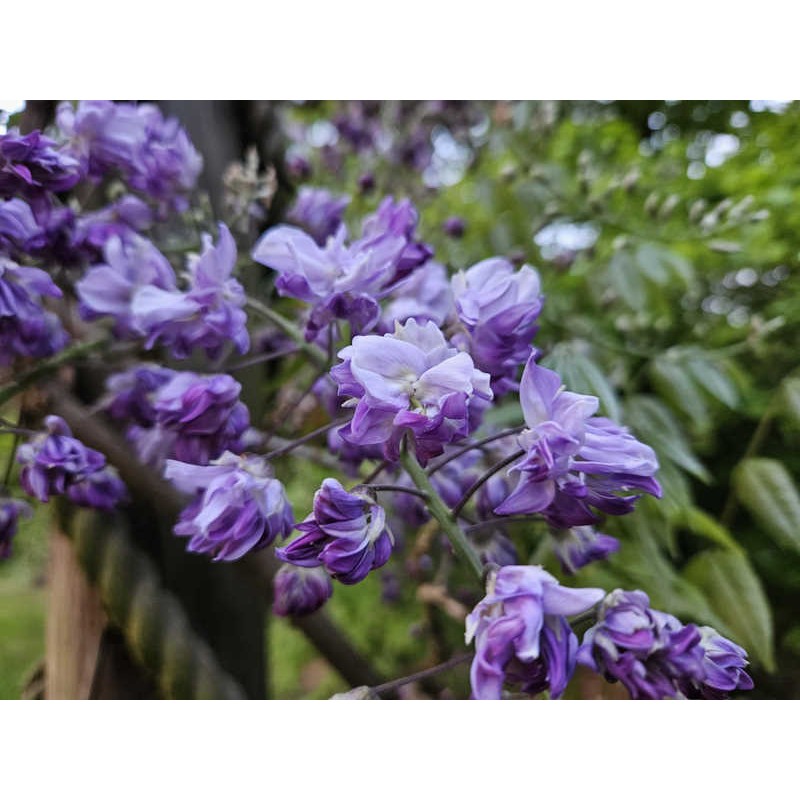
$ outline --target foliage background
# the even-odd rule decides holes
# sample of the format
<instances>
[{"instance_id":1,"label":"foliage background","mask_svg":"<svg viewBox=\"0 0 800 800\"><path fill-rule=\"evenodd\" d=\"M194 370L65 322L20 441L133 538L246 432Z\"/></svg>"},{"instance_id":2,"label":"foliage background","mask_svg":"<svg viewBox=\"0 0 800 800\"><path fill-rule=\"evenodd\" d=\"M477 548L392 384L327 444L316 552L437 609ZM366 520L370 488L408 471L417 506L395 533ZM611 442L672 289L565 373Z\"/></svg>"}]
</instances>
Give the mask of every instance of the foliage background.
<instances>
[{"instance_id":1,"label":"foliage background","mask_svg":"<svg viewBox=\"0 0 800 800\"><path fill-rule=\"evenodd\" d=\"M582 585L647 589L653 604L688 621L711 624L747 648L752 658L756 698L800 698L800 498L796 488L800 426L800 303L797 261L800 250L800 105L740 101L533 102L480 104L470 124L447 125L447 116L430 130L437 175L402 170L376 157L370 166L377 184L374 194L360 193L357 182L365 168L364 156L351 155L331 170L315 150L312 182L353 196L349 216L356 221L385 192L410 195L421 212L421 237L435 245L437 258L455 270L497 253L538 266L547 298L537 342L548 365L560 371L569 389L599 395L605 413L629 426L660 455L664 499L643 498L634 514L608 523L604 530L622 539L623 547L609 562L584 569L577 578ZM14 560L0 565L0 697L15 697L43 650L43 582L47 523L41 514L22 531ZM424 614L410 589L392 607L381 607L381 582L375 573L359 587L336 587L331 612L389 676L411 671L425 655ZM325 697L346 687L295 630L280 620L272 622L270 657L274 695L281 697ZM281 107L284 129L325 131L343 104L316 103ZM299 519L310 506L310 491L325 475L297 459L284 474ZM522 555L558 572L557 564L535 529L514 532ZM444 220L456 214L466 221L465 237L452 240L441 231ZM511 425L519 412L512 402L497 412ZM382 104L387 125L395 124L396 106ZM463 668L452 680L463 686ZM274 387L288 376L272 375Z\"/></svg>"}]
</instances>

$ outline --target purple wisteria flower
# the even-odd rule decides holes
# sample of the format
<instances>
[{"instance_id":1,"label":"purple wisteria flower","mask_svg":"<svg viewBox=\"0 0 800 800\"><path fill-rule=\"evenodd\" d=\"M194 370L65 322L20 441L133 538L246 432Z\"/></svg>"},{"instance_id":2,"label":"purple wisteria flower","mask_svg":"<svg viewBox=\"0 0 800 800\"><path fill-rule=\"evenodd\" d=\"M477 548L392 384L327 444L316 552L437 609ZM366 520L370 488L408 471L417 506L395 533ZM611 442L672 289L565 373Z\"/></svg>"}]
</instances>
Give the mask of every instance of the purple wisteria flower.
<instances>
[{"instance_id":1,"label":"purple wisteria flower","mask_svg":"<svg viewBox=\"0 0 800 800\"><path fill-rule=\"evenodd\" d=\"M684 686L701 685L705 682L705 649L700 645L702 634L695 625L684 625L673 616L650 608L648 595L641 591L625 591L618 589L608 595L599 609L597 623L587 631L578 653L578 662L598 672L611 682L620 681L629 691L633 699L660 699L685 697Z\"/></svg>"},{"instance_id":2,"label":"purple wisteria flower","mask_svg":"<svg viewBox=\"0 0 800 800\"><path fill-rule=\"evenodd\" d=\"M29 517L33 514L30 506L24 501L2 497L0 501L0 561L10 558L13 551L13 540L17 533L18 521L20 517Z\"/></svg>"},{"instance_id":3,"label":"purple wisteria flower","mask_svg":"<svg viewBox=\"0 0 800 800\"><path fill-rule=\"evenodd\" d=\"M46 233L36 219L31 208L24 200L16 198L5 201L0 201L0 252L11 254L26 253L38 250L46 243Z\"/></svg>"},{"instance_id":4,"label":"purple wisteria flower","mask_svg":"<svg viewBox=\"0 0 800 800\"><path fill-rule=\"evenodd\" d=\"M422 463L443 452L445 445L464 437L471 431L470 404L473 400L489 400L492 396L488 375L475 368L470 356L451 347L435 324L429 321L424 327L411 318L404 326L397 325L394 333L381 336L355 336L352 344L339 352L342 363L332 369L331 374L339 385L339 394L353 398L346 405L355 405L354 418L339 432L344 440L358 445L383 444L386 458L396 462L403 436L407 431L413 436L417 455Z\"/></svg>"},{"instance_id":5,"label":"purple wisteria flower","mask_svg":"<svg viewBox=\"0 0 800 800\"><path fill-rule=\"evenodd\" d=\"M330 576L345 584L355 584L364 579L370 571L384 565L391 554L394 542L392 534L387 527L384 510L367 491L348 492L334 478L326 478L314 496L313 511L304 521L295 526L303 534L285 547L276 549L276 555L283 560L300 567L324 567Z\"/></svg>"},{"instance_id":6,"label":"purple wisteria flower","mask_svg":"<svg viewBox=\"0 0 800 800\"><path fill-rule=\"evenodd\" d=\"M40 358L52 355L62 349L68 343L68 337L56 316L42 307L41 297L61 297L62 293L45 271L35 268L21 266L0 255L0 365L11 364L17 357L29 357Z\"/></svg>"},{"instance_id":7,"label":"purple wisteria flower","mask_svg":"<svg viewBox=\"0 0 800 800\"><path fill-rule=\"evenodd\" d=\"M466 231L466 222L462 217L456 216L451 216L446 219L442 225L442 229L446 235L452 238L459 239L463 237Z\"/></svg>"},{"instance_id":8,"label":"purple wisteria flower","mask_svg":"<svg viewBox=\"0 0 800 800\"><path fill-rule=\"evenodd\" d=\"M272 476L271 470L265 459L255 456L239 456L226 452L208 466L199 466L168 459L164 474L179 490L197 496L183 511L174 529L176 535L190 538L186 550L212 556L215 561L233 561L252 551L266 547L278 538L285 538L291 531L294 521L292 509L282 484Z\"/></svg>"},{"instance_id":9,"label":"purple wisteria flower","mask_svg":"<svg viewBox=\"0 0 800 800\"><path fill-rule=\"evenodd\" d=\"M58 149L55 142L36 130L26 135L21 135L16 129L0 136L0 196L25 198L35 205L42 202L50 202L47 193L65 191L74 187L83 176L78 160Z\"/></svg>"},{"instance_id":10,"label":"purple wisteria flower","mask_svg":"<svg viewBox=\"0 0 800 800\"><path fill-rule=\"evenodd\" d=\"M114 468L109 466L88 475L83 479L67 488L66 495L70 501L80 506L106 511L111 511L120 503L128 500L128 493L125 485Z\"/></svg>"},{"instance_id":11,"label":"purple wisteria flower","mask_svg":"<svg viewBox=\"0 0 800 800\"><path fill-rule=\"evenodd\" d=\"M661 489L654 477L659 465L653 450L607 418L593 416L599 405L597 398L564 391L558 374L538 365L533 356L528 361L521 380L520 399L527 428L517 439L525 454L508 472L520 474L515 490L494 510L499 514L541 513L553 527L564 528L593 524L597 519L590 506L608 514L621 515L631 511L639 495L626 493L638 490L660 497Z\"/></svg>"},{"instance_id":12,"label":"purple wisteria flower","mask_svg":"<svg viewBox=\"0 0 800 800\"><path fill-rule=\"evenodd\" d=\"M284 564L277 572L273 585L274 600L273 605L273 612L279 616L285 617L290 616L294 617L308 615L323 606L332 595L333 591L332 581L325 569L321 567L313 568L297 567L291 564Z\"/></svg>"},{"instance_id":13,"label":"purple wisteria flower","mask_svg":"<svg viewBox=\"0 0 800 800\"><path fill-rule=\"evenodd\" d=\"M430 321L441 327L453 310L453 297L449 279L445 267L441 264L432 260L427 262L393 290L390 300L383 309L378 327L379 332L392 332L396 322L403 324L410 319L414 319L421 324Z\"/></svg>"},{"instance_id":14,"label":"purple wisteria flower","mask_svg":"<svg viewBox=\"0 0 800 800\"><path fill-rule=\"evenodd\" d=\"M306 337L310 342L334 319L348 320L354 333L367 332L373 328L381 314L378 300L387 294L397 283L430 258L430 248L414 239L413 234L416 223L416 213L409 202L396 203L388 197L381 205L377 213L365 221L362 237L350 244L346 243L347 231L343 225L321 246L310 236L297 228L281 225L268 230L255 245L252 254L253 260L279 272L276 287L279 293L312 304L311 313L306 326Z\"/></svg>"},{"instance_id":15,"label":"purple wisteria flower","mask_svg":"<svg viewBox=\"0 0 800 800\"><path fill-rule=\"evenodd\" d=\"M146 333L148 350L158 343L168 346L175 358L187 358L194 348L204 349L209 358L217 358L228 343L233 343L241 354L249 349L249 335L246 327L247 317L243 309L246 299L243 287L231 274L236 264L237 250L233 238L225 225L220 223L218 244L214 246L210 236L203 235L203 253L190 259L187 266L188 290L184 292L150 285L139 288L134 294L131 308L133 324Z\"/></svg>"},{"instance_id":16,"label":"purple wisteria flower","mask_svg":"<svg viewBox=\"0 0 800 800\"><path fill-rule=\"evenodd\" d=\"M595 561L607 559L611 554L619 550L620 542L616 538L598 532L591 526L579 526L568 529L551 531L554 551L565 573L571 575L586 565Z\"/></svg>"},{"instance_id":17,"label":"purple wisteria flower","mask_svg":"<svg viewBox=\"0 0 800 800\"><path fill-rule=\"evenodd\" d=\"M57 123L66 140L69 152L80 160L90 177L99 180L116 171L133 188L160 202L164 207L185 210L187 203L186 196L194 187L202 168L202 159L191 143L185 131L174 117L165 119L157 107L149 104L115 103L108 101L81 101L75 108L68 102L60 103L57 112Z\"/></svg>"},{"instance_id":18,"label":"purple wisteria flower","mask_svg":"<svg viewBox=\"0 0 800 800\"><path fill-rule=\"evenodd\" d=\"M470 543L484 565L493 565L500 567L516 565L519 561L519 554L514 544L502 530L497 526L467 532L467 537Z\"/></svg>"},{"instance_id":19,"label":"purple wisteria flower","mask_svg":"<svg viewBox=\"0 0 800 800\"><path fill-rule=\"evenodd\" d=\"M132 301L139 288L153 286L167 292L177 292L174 270L169 262L150 240L137 236L130 236L125 239L114 237L107 241L103 250L105 262L91 267L75 287L80 301L80 312L84 319L91 320L110 315L114 320L113 333L120 338L131 338L144 335L146 331L139 326L133 316Z\"/></svg>"},{"instance_id":20,"label":"purple wisteria flower","mask_svg":"<svg viewBox=\"0 0 800 800\"><path fill-rule=\"evenodd\" d=\"M84 445L71 435L71 430L63 419L53 414L45 418L46 433L39 434L20 446L17 453L17 460L22 466L20 473L20 484L28 494L45 503L52 496L64 494L83 505L109 510L125 497L125 488L114 472L106 467L106 460L103 454Z\"/></svg>"},{"instance_id":21,"label":"purple wisteria flower","mask_svg":"<svg viewBox=\"0 0 800 800\"><path fill-rule=\"evenodd\" d=\"M574 671L578 641L565 617L585 612L602 599L605 593L600 589L574 589L561 586L555 578L539 566L505 566L490 575L487 585L487 594L466 619L466 641L468 645L474 638L476 652L470 672L473 699L501 699L504 683L519 684L524 693L537 694L547 689L553 698L561 697Z\"/></svg>"},{"instance_id":22,"label":"purple wisteria flower","mask_svg":"<svg viewBox=\"0 0 800 800\"><path fill-rule=\"evenodd\" d=\"M306 231L318 245L323 246L329 237L336 233L343 221L344 213L350 201L349 195L337 196L325 189L314 187L302 187L299 191L295 202L287 214L288 222Z\"/></svg>"},{"instance_id":23,"label":"purple wisteria flower","mask_svg":"<svg viewBox=\"0 0 800 800\"><path fill-rule=\"evenodd\" d=\"M147 204L136 196L128 194L101 209L83 214L75 220L75 238L86 249L93 247L99 252L113 236L125 241L138 239L138 234L150 228L154 220L153 212Z\"/></svg>"},{"instance_id":24,"label":"purple wisteria flower","mask_svg":"<svg viewBox=\"0 0 800 800\"><path fill-rule=\"evenodd\" d=\"M532 351L532 340L538 328L537 321L543 306L539 275L531 266L524 265L517 271L509 261L501 258L490 258L454 275L451 281L458 317L467 331L454 339L457 344L471 354L477 366L492 375L492 387L496 394L516 388L516 377L519 366L527 361Z\"/></svg>"},{"instance_id":25,"label":"purple wisteria flower","mask_svg":"<svg viewBox=\"0 0 800 800\"><path fill-rule=\"evenodd\" d=\"M693 682L683 687L684 694L691 699L726 699L733 690L751 690L754 685L752 679L745 670L748 665L747 654L744 649L721 635L713 628L706 626L699 627L701 635L700 646L704 653L703 664L705 671L705 676L702 682Z\"/></svg>"},{"instance_id":26,"label":"purple wisteria flower","mask_svg":"<svg viewBox=\"0 0 800 800\"><path fill-rule=\"evenodd\" d=\"M105 410L111 418L117 421L131 423L145 428L154 426L157 421L157 414L153 404L153 396L155 391L167 383L179 373L174 370L153 364L143 364L113 375L106 380Z\"/></svg>"}]
</instances>

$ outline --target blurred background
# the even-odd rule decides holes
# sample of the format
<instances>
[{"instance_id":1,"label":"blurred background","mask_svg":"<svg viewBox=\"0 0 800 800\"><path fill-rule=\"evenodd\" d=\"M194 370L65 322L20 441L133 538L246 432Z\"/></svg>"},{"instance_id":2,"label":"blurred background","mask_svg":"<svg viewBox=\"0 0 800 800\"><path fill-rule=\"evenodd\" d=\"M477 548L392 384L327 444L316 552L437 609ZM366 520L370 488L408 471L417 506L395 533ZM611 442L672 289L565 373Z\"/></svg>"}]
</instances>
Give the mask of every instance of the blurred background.
<instances>
[{"instance_id":1,"label":"blurred background","mask_svg":"<svg viewBox=\"0 0 800 800\"><path fill-rule=\"evenodd\" d=\"M800 698L800 497L796 486L800 456L800 280L797 267L800 244L800 104L774 101L610 101L476 102L448 101L184 102L161 102L164 112L179 117L206 161L202 180L209 220L220 217L245 236L254 219L259 230L291 216L300 186L316 186L350 198L346 220L359 220L386 194L411 198L420 212L420 238L434 246L437 259L454 271L496 254L537 266L547 301L536 341L546 364L560 372L568 388L599 396L605 414L629 426L659 453L664 499L643 498L636 511L603 529L622 539L623 547L609 562L588 566L576 579L582 585L647 589L653 605L686 620L712 625L744 646L752 658L756 698ZM353 587L337 586L329 612L384 675L403 675L432 661L439 619L400 578L402 562ZM46 506L19 532L13 559L0 563L0 697L38 696L44 655L49 520ZM264 657L272 697L327 697L349 686L299 631L283 619L269 618ZM55 102L0 101L0 126L45 127L52 119ZM300 519L325 471L308 464L284 478ZM602 691L586 676L572 696L596 696ZM447 624L440 638L452 645L462 634ZM530 551L529 557L548 566L552 553ZM464 693L464 671L454 676L452 691ZM515 425L518 408L501 421Z\"/></svg>"}]
</instances>

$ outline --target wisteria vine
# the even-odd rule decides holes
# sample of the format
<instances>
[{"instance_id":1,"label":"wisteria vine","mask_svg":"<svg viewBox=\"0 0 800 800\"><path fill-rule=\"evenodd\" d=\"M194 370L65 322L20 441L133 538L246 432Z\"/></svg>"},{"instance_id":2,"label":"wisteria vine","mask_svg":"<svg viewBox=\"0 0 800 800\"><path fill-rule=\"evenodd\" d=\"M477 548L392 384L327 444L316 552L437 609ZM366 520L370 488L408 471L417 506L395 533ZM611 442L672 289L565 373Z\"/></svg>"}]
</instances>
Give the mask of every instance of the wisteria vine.
<instances>
[{"instance_id":1,"label":"wisteria vine","mask_svg":"<svg viewBox=\"0 0 800 800\"><path fill-rule=\"evenodd\" d=\"M136 458L168 480L188 499L173 530L190 551L224 562L270 546L283 564L274 581L274 613L286 616L312 614L331 598L334 583L353 585L388 566L413 578L423 568L408 540L426 529L439 558L457 565L456 580L486 592L466 618L466 643L474 646L470 679L474 699L500 699L510 693L564 695L578 663L626 687L632 698L720 698L752 685L745 651L715 631L650 608L645 592L566 587L540 565L521 563L508 527L538 521L566 575L616 552L621 543L601 531L605 517L632 513L642 493L660 497L656 454L624 427L598 413L599 399L567 390L558 374L542 365L533 343L545 299L538 270L493 256L452 275L418 234L419 215L410 201L385 197L355 232L344 221L350 198L304 185L284 223L268 228L255 242L236 238L224 223L195 235L192 249L159 247L163 227L191 211L202 160L182 126L154 106L101 101L60 104L52 133L10 131L0 137L0 363L4 371L4 409L24 410L18 422L0 420L0 432L13 437L19 487L9 463L0 504L0 558L9 558L19 521L32 511L19 492L44 504L54 497L106 512L126 503L127 489L104 455L75 439L65 421L16 402L33 381L46 394L53 378L47 362L67 363L89 343L115 361L96 409L121 429ZM313 366L315 378L304 397L327 422L280 440L250 415L236 370L277 359ZM275 464L307 445L324 449L337 466L309 499L311 513L298 523ZM337 119L339 134L357 152L381 141L373 116ZM520 406L524 425L504 428L493 412L500 404ZM245 292L240 276L244 268L260 272L262 291ZM295 176L307 177L307 166L296 149L288 162ZM412 143L395 157L414 163L425 155ZM463 235L463 220L447 220L447 235Z\"/></svg>"}]
</instances>

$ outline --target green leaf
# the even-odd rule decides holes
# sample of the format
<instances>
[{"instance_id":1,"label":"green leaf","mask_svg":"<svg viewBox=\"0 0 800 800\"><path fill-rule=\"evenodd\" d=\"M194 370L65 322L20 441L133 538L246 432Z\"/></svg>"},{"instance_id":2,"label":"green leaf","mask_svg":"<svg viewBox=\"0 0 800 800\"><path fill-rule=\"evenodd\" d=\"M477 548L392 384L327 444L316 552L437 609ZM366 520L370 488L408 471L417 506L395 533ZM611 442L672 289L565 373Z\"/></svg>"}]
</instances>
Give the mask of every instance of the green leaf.
<instances>
[{"instance_id":1,"label":"green leaf","mask_svg":"<svg viewBox=\"0 0 800 800\"><path fill-rule=\"evenodd\" d=\"M706 403L693 378L685 367L668 357L658 357L651 362L648 370L652 382L661 396L686 415L695 429L699 431L704 431L708 429L711 423Z\"/></svg>"},{"instance_id":2,"label":"green leaf","mask_svg":"<svg viewBox=\"0 0 800 800\"><path fill-rule=\"evenodd\" d=\"M714 397L730 408L735 408L738 404L738 393L734 384L718 363L706 355L693 352L685 363L695 381Z\"/></svg>"},{"instance_id":3,"label":"green leaf","mask_svg":"<svg viewBox=\"0 0 800 800\"><path fill-rule=\"evenodd\" d=\"M790 475L782 463L776 460L764 458L748 458L738 464L734 471L733 482L737 497L748 510L763 529L768 533L780 544L800 551L800 497Z\"/></svg>"},{"instance_id":4,"label":"green leaf","mask_svg":"<svg viewBox=\"0 0 800 800\"><path fill-rule=\"evenodd\" d=\"M780 405L780 409L783 414L796 425L800 425L800 377L789 377L782 382L781 386Z\"/></svg>"},{"instance_id":5,"label":"green leaf","mask_svg":"<svg viewBox=\"0 0 800 800\"><path fill-rule=\"evenodd\" d=\"M625 302L628 306L635 310L641 310L646 304L646 289L644 280L638 266L629 252L621 248L615 252L611 259L608 269L608 279L615 291Z\"/></svg>"},{"instance_id":6,"label":"green leaf","mask_svg":"<svg viewBox=\"0 0 800 800\"><path fill-rule=\"evenodd\" d=\"M693 584L703 590L711 606L724 624L723 634L729 636L746 649L752 658L760 663L770 672L775 669L773 650L773 624L770 608L760 581L744 553L714 549L701 553L693 558L684 571L686 578Z\"/></svg>"},{"instance_id":7,"label":"green leaf","mask_svg":"<svg viewBox=\"0 0 800 800\"><path fill-rule=\"evenodd\" d=\"M728 529L701 509L695 506L691 506L683 511L678 521L680 525L694 534L714 542L726 549L736 552L742 552L742 548L733 538Z\"/></svg>"},{"instance_id":8,"label":"green leaf","mask_svg":"<svg viewBox=\"0 0 800 800\"><path fill-rule=\"evenodd\" d=\"M680 426L668 408L657 398L645 395L637 395L626 403L624 420L631 425L644 442L651 445L661 457L667 458L700 480L709 483L712 476L693 453Z\"/></svg>"}]
</instances>

